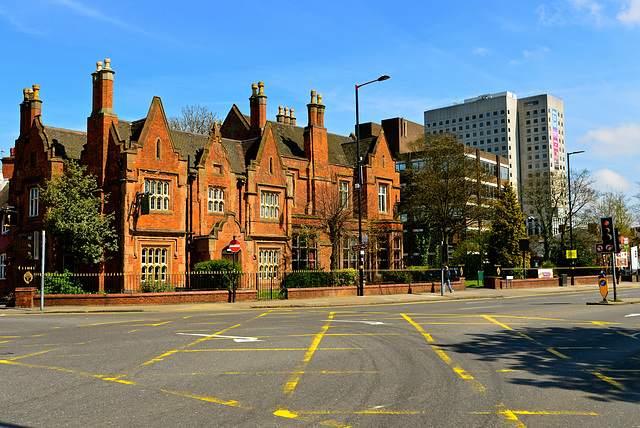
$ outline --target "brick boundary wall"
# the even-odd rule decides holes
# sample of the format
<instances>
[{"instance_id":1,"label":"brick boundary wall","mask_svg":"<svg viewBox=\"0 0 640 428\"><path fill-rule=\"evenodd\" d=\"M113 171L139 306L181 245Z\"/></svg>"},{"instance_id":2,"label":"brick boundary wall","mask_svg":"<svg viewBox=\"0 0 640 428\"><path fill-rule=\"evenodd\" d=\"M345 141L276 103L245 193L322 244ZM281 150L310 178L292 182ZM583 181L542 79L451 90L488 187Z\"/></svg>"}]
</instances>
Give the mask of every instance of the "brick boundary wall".
<instances>
[{"instance_id":1,"label":"brick boundary wall","mask_svg":"<svg viewBox=\"0 0 640 428\"><path fill-rule=\"evenodd\" d=\"M497 289L503 289L512 288L516 289L549 287L560 286L561 279L556 277L552 278L541 278L519 279L508 280L494 277L484 277L484 288ZM574 285L598 285L598 275L593 275L591 276L578 276L574 277ZM612 284L613 276L607 276L606 278L610 284ZM571 278L567 276L567 286L571 286Z\"/></svg>"},{"instance_id":2,"label":"brick boundary wall","mask_svg":"<svg viewBox=\"0 0 640 428\"><path fill-rule=\"evenodd\" d=\"M364 285L364 295L414 294L417 293L431 293L440 292L441 283L419 283L415 284L380 284ZM303 288L287 288L287 299L296 299L326 297L357 296L357 286L345 286L343 287L325 287ZM466 283L464 279L451 283L453 290L460 291L466 289Z\"/></svg>"},{"instance_id":3,"label":"brick boundary wall","mask_svg":"<svg viewBox=\"0 0 640 428\"><path fill-rule=\"evenodd\" d=\"M77 294L57 295L45 294L44 303L45 307L56 306L96 306L158 304L197 303L226 302L231 302L231 292L227 290L213 290L211 291L193 291L158 293L104 294ZM27 308L34 307L34 301L39 301L40 295L36 294L37 288L25 287L23 291L16 289L16 307ZM250 290L242 289L236 291L236 301L257 301L257 290Z\"/></svg>"}]
</instances>

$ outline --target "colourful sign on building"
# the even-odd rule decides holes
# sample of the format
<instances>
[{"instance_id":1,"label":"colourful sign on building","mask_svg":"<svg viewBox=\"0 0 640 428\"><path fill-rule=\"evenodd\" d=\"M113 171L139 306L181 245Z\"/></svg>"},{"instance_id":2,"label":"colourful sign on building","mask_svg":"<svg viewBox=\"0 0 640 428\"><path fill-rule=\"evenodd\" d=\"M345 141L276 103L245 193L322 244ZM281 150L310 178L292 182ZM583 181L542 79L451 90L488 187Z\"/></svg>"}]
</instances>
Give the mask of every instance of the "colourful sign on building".
<instances>
[{"instance_id":1,"label":"colourful sign on building","mask_svg":"<svg viewBox=\"0 0 640 428\"><path fill-rule=\"evenodd\" d=\"M558 114L556 109L552 109L552 133L553 155L553 163L556 170L560 169L559 149L558 126Z\"/></svg>"}]
</instances>

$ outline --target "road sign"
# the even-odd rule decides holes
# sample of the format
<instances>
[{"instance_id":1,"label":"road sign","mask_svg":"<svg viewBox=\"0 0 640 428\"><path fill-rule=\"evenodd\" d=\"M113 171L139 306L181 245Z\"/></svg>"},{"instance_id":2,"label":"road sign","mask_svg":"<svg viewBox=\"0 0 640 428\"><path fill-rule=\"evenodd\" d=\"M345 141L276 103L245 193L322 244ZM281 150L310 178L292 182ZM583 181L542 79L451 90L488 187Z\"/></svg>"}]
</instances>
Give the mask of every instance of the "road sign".
<instances>
[{"instance_id":1,"label":"road sign","mask_svg":"<svg viewBox=\"0 0 640 428\"><path fill-rule=\"evenodd\" d=\"M577 259L577 250L566 250L566 258L569 259Z\"/></svg>"},{"instance_id":2,"label":"road sign","mask_svg":"<svg viewBox=\"0 0 640 428\"><path fill-rule=\"evenodd\" d=\"M606 300L606 298L608 294L608 283L607 279L603 278L602 277L599 281L599 286L602 297L603 295L603 300Z\"/></svg>"},{"instance_id":3,"label":"road sign","mask_svg":"<svg viewBox=\"0 0 640 428\"><path fill-rule=\"evenodd\" d=\"M234 239L230 242L229 246L229 250L233 252L233 253L237 253L241 248L240 242L238 240Z\"/></svg>"},{"instance_id":4,"label":"road sign","mask_svg":"<svg viewBox=\"0 0 640 428\"><path fill-rule=\"evenodd\" d=\"M361 243L363 244L359 244L353 245L351 247L351 251L357 252L358 251L365 250L368 248L368 244L366 243Z\"/></svg>"},{"instance_id":5,"label":"road sign","mask_svg":"<svg viewBox=\"0 0 640 428\"><path fill-rule=\"evenodd\" d=\"M598 244L595 244L597 254L598 253L603 253L604 251L604 244L600 243L596 243Z\"/></svg>"}]
</instances>

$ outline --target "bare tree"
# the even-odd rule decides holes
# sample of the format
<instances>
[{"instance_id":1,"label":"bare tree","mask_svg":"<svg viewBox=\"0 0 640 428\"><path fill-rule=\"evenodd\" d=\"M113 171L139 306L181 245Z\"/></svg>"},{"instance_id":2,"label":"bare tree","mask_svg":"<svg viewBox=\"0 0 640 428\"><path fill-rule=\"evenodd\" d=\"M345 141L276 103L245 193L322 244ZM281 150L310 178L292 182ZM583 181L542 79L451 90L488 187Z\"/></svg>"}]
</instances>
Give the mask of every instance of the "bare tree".
<instances>
[{"instance_id":1,"label":"bare tree","mask_svg":"<svg viewBox=\"0 0 640 428\"><path fill-rule=\"evenodd\" d=\"M174 116L168 118L169 126L173 129L200 134L208 135L212 128L215 122L219 120L217 113L210 111L208 107L197 104L195 105L187 105L182 108L182 116L178 117Z\"/></svg>"},{"instance_id":2,"label":"bare tree","mask_svg":"<svg viewBox=\"0 0 640 428\"><path fill-rule=\"evenodd\" d=\"M559 224L563 222L566 214L567 200L567 184L566 177L560 171L548 173L539 173L531 174L528 178L524 180L521 187L523 210L524 214L533 216L540 231L540 237L543 242L543 256L544 260L549 260L551 255L551 246L555 229L557 229Z\"/></svg>"},{"instance_id":3,"label":"bare tree","mask_svg":"<svg viewBox=\"0 0 640 428\"><path fill-rule=\"evenodd\" d=\"M601 217L613 217L615 227L619 229L621 235L628 235L634 219L633 210L635 208L630 205L630 200L624 192L610 190L601 194L586 210L586 217L590 222L598 224Z\"/></svg>"},{"instance_id":4,"label":"bare tree","mask_svg":"<svg viewBox=\"0 0 640 428\"><path fill-rule=\"evenodd\" d=\"M328 235L332 249L330 259L330 269L334 270L339 268L339 259L340 245L342 238L346 234L348 221L353 216L351 207L352 203L351 194L340 192L337 184L327 183L318 187L316 197L315 213L319 217L321 230Z\"/></svg>"}]
</instances>

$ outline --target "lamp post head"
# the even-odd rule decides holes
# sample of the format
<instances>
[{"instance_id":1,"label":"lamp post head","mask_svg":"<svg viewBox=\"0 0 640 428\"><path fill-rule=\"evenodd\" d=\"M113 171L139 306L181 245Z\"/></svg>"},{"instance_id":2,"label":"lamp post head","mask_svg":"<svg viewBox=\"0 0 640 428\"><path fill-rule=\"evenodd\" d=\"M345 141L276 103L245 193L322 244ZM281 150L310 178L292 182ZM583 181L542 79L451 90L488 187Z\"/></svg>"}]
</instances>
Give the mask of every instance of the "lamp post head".
<instances>
[{"instance_id":1,"label":"lamp post head","mask_svg":"<svg viewBox=\"0 0 640 428\"><path fill-rule=\"evenodd\" d=\"M391 77L387 75L383 75L376 80L378 81L382 81L387 80Z\"/></svg>"},{"instance_id":2,"label":"lamp post head","mask_svg":"<svg viewBox=\"0 0 640 428\"><path fill-rule=\"evenodd\" d=\"M583 153L586 151L582 150L580 151L576 151L568 153L567 156L571 156L570 155Z\"/></svg>"}]
</instances>

